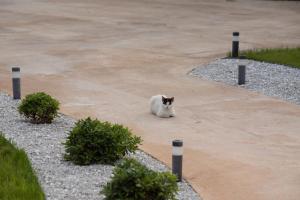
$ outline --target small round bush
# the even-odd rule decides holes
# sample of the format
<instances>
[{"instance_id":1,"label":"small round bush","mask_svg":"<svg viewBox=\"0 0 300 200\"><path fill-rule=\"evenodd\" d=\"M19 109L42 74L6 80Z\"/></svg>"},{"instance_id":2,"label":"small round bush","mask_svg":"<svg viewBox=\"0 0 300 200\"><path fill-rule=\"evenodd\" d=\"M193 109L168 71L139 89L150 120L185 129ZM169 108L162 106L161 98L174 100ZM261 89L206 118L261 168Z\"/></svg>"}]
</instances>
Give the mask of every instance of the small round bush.
<instances>
[{"instance_id":1,"label":"small round bush","mask_svg":"<svg viewBox=\"0 0 300 200\"><path fill-rule=\"evenodd\" d=\"M103 189L101 193L105 195L105 200L115 200L117 199L128 200L175 200L178 187L176 181L176 176L168 172L156 172L147 168L134 159L126 159L121 163L114 169L112 179Z\"/></svg>"},{"instance_id":2,"label":"small round bush","mask_svg":"<svg viewBox=\"0 0 300 200\"><path fill-rule=\"evenodd\" d=\"M65 143L64 142L66 152L65 157L66 160L72 161L76 164L82 165L86 165L95 163L108 164L112 164L116 161L124 157L127 153L137 151L138 146L141 142L141 138L133 135L129 129L117 124L112 124L108 122L102 122L96 119L87 118L78 121L75 126L71 131Z\"/></svg>"},{"instance_id":3,"label":"small round bush","mask_svg":"<svg viewBox=\"0 0 300 200\"><path fill-rule=\"evenodd\" d=\"M53 98L49 95L43 92L39 92L31 94L30 94L25 97L21 102L21 103L18 108L19 113L27 118L33 123L38 123L36 124L45 123L51 123L56 116L59 109L59 102L55 99Z\"/></svg>"}]
</instances>

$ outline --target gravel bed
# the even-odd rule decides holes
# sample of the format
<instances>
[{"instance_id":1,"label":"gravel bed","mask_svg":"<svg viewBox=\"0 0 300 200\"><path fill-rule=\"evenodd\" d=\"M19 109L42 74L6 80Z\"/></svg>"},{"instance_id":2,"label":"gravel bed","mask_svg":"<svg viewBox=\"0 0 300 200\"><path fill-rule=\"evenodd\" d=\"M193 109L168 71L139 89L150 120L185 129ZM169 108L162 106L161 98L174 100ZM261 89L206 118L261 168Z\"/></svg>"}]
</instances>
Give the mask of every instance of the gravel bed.
<instances>
[{"instance_id":1,"label":"gravel bed","mask_svg":"<svg viewBox=\"0 0 300 200\"><path fill-rule=\"evenodd\" d=\"M277 97L300 105L300 70L298 69L281 65L255 61L251 60L247 60L246 73L246 84L238 87L243 87L250 90L260 92L268 96ZM227 84L237 86L238 69L238 65L239 59L218 59L207 65L198 67L192 70L189 74L190 75L203 78L209 80L213 80L218 82L222 82Z\"/></svg>"},{"instance_id":2,"label":"gravel bed","mask_svg":"<svg viewBox=\"0 0 300 200\"><path fill-rule=\"evenodd\" d=\"M96 199L103 199L105 196L98 194L101 189L110 179L113 168L113 166L105 165L77 166L69 162L63 161L64 148L62 144L65 140L69 131L73 126L75 121L71 118L62 114L51 124L35 125L26 121L18 114L17 109L18 101L14 100L9 96L0 92L0 131L4 134L7 139L11 139L19 147L24 149L28 155L33 167L37 173L40 182L46 195L47 199L51 200L64 199L87 199L91 200ZM137 153L130 155L138 160L150 168L159 171L165 171L169 170L165 165L142 151L137 151ZM190 186L187 182L183 182L178 184L180 189L178 195L178 199L191 200L201 199Z\"/></svg>"}]
</instances>

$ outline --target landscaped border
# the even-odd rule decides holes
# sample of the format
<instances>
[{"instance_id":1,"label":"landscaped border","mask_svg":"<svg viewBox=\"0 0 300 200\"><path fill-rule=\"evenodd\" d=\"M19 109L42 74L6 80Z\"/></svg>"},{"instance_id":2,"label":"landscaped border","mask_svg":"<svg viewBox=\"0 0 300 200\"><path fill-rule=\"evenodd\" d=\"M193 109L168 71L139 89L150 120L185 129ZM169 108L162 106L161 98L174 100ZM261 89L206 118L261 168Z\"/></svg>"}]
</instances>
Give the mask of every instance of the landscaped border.
<instances>
[{"instance_id":1,"label":"landscaped border","mask_svg":"<svg viewBox=\"0 0 300 200\"><path fill-rule=\"evenodd\" d=\"M32 124L22 118L17 111L19 100L13 100L11 96L0 92L0 130L4 133L7 138L11 138L17 145L26 151L32 163L33 168L36 170L48 200L61 199L104 199L103 195L99 193L103 187L110 179L114 166L99 164L84 166L75 165L70 162L66 162L63 158L64 150L63 144L69 132L74 126L75 120L68 116L61 114L50 124ZM149 168L156 171L171 171L163 164L142 151L138 151L134 154L130 155ZM183 181L178 183L179 191L177 196L179 200L183 199L196 200L202 199L187 182Z\"/></svg>"},{"instance_id":2,"label":"landscaped border","mask_svg":"<svg viewBox=\"0 0 300 200\"><path fill-rule=\"evenodd\" d=\"M250 90L259 92L264 94L268 96L276 97L288 101L293 102L300 105L300 69L296 68L288 67L284 65L273 64L269 63L250 60L232 59L218 59L206 65L197 67L188 73L190 75L208 80L219 82L234 86L238 86L238 67L241 63L246 65L246 80L245 84L239 86Z\"/></svg>"},{"instance_id":3,"label":"landscaped border","mask_svg":"<svg viewBox=\"0 0 300 200\"><path fill-rule=\"evenodd\" d=\"M255 49L245 50L238 53L242 56L244 56L248 59L258 61L284 65L297 68L300 68L300 47L297 47L293 48L275 48ZM228 57L231 57L231 53L228 53Z\"/></svg>"}]
</instances>

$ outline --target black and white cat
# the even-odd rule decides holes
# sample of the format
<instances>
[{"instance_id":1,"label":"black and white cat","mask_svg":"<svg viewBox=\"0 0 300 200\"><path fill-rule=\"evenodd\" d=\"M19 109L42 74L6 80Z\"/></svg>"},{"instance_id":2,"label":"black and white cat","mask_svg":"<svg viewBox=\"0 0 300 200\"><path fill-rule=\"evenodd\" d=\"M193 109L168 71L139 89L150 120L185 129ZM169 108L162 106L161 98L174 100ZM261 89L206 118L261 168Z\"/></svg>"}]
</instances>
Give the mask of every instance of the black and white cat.
<instances>
[{"instance_id":1,"label":"black and white cat","mask_svg":"<svg viewBox=\"0 0 300 200\"><path fill-rule=\"evenodd\" d=\"M150 100L150 107L151 113L159 117L163 118L174 117L175 115L175 111L173 107L174 97L168 98L164 95L154 95L156 96L152 96Z\"/></svg>"}]
</instances>

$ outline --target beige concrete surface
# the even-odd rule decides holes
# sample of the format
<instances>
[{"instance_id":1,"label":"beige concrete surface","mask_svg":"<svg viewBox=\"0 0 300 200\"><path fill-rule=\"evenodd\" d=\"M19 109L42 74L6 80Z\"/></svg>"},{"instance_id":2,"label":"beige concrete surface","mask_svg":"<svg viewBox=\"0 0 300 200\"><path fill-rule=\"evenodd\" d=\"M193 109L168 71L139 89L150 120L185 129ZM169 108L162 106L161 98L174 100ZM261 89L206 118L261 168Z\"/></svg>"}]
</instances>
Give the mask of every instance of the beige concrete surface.
<instances>
[{"instance_id":1,"label":"beige concrete surface","mask_svg":"<svg viewBox=\"0 0 300 200\"><path fill-rule=\"evenodd\" d=\"M11 93L10 67L16 65L22 66L22 83L23 95L36 91L46 91L61 101L61 111L77 118L90 116L125 124L144 139L142 148L169 165L171 160L171 141L176 138L184 139L184 176L202 196L206 200L298 200L300 196L300 107L286 102L242 89L189 77L185 74L192 68L222 56L231 48L231 32L240 31L242 49L251 48L287 46L295 46L300 44L300 2L238 1L212 0L208 1L184 0L22 0L0 0L0 90ZM166 94L175 97L177 117L169 119L159 119L149 114L148 98L155 94Z\"/></svg>"}]
</instances>

